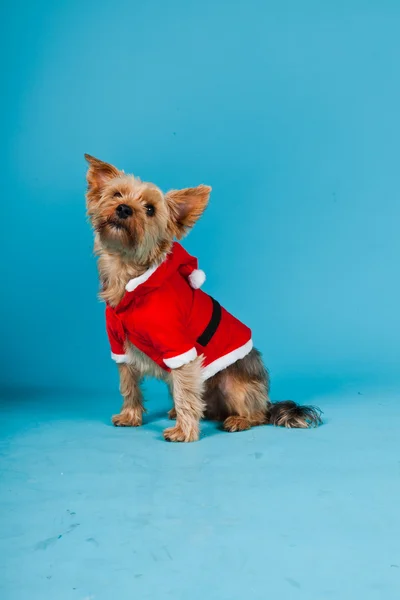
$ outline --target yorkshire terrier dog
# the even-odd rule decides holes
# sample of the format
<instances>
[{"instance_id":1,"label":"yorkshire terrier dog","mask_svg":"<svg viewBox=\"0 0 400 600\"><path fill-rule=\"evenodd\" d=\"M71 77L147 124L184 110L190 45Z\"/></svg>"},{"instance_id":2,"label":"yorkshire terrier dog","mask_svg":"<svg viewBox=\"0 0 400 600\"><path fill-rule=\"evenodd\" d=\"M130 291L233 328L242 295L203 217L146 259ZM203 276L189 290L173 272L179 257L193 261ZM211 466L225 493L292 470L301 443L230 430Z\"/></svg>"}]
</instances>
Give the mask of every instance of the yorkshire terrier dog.
<instances>
[{"instance_id":1,"label":"yorkshire terrier dog","mask_svg":"<svg viewBox=\"0 0 400 600\"><path fill-rule=\"evenodd\" d=\"M118 365L123 403L120 413L111 419L116 426L140 426L145 411L140 386L142 377L152 375L168 383L174 405L168 416L177 422L163 432L166 441L191 442L198 440L200 419L205 418L222 421L225 430L231 432L242 431L261 424L303 428L321 424L320 410L309 406L301 406L291 401L271 403L269 399L269 376L258 351L253 347L250 329L230 314L215 300L200 289L205 279L205 273L198 269L197 260L188 254L178 242L194 225L206 209L211 189L206 185L163 193L155 184L145 182L89 155L84 155L88 163L87 212L94 231L102 298L106 304L106 323L112 357Z\"/></svg>"}]
</instances>

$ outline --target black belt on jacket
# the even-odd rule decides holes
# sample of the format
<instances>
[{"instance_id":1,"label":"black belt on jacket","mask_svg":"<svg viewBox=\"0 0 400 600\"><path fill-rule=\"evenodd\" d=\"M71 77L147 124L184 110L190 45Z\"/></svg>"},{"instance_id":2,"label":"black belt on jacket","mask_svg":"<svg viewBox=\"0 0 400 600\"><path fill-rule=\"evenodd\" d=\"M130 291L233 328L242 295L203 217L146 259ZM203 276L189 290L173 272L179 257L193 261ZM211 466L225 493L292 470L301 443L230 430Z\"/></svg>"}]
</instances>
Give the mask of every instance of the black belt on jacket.
<instances>
[{"instance_id":1,"label":"black belt on jacket","mask_svg":"<svg viewBox=\"0 0 400 600\"><path fill-rule=\"evenodd\" d=\"M208 324L201 335L197 339L197 343L202 346L206 346L210 341L216 332L221 320L221 316L222 312L221 310L221 306L215 299L210 296L213 305L212 310L212 314L210 320Z\"/></svg>"}]
</instances>

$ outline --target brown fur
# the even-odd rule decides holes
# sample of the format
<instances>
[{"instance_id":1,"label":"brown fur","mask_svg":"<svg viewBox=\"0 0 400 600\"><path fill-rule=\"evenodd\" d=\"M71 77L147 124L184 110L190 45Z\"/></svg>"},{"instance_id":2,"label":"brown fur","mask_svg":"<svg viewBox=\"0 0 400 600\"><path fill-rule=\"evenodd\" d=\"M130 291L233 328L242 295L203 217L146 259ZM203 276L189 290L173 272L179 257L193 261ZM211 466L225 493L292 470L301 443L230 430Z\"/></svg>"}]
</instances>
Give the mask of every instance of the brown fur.
<instances>
[{"instance_id":1,"label":"brown fur","mask_svg":"<svg viewBox=\"0 0 400 600\"><path fill-rule=\"evenodd\" d=\"M139 374L135 367L128 364L118 364L120 379L120 391L123 397L123 405L120 414L112 416L112 423L117 426L132 426L136 427L142 425L142 416L145 411L143 404L142 394L139 385Z\"/></svg>"},{"instance_id":2,"label":"brown fur","mask_svg":"<svg viewBox=\"0 0 400 600\"><path fill-rule=\"evenodd\" d=\"M202 357L198 357L194 360L178 369L174 369L171 373L172 389L176 414L176 425L164 431L164 436L167 441L196 441L199 436L199 423L204 413L204 403L203 399L204 385L201 375L202 361Z\"/></svg>"},{"instance_id":3,"label":"brown fur","mask_svg":"<svg viewBox=\"0 0 400 600\"><path fill-rule=\"evenodd\" d=\"M296 427L305 428L321 424L320 414L318 409L306 406L300 406L291 401L271 403L269 399L269 375L264 365L260 353L254 348L247 356L217 374L207 382L204 398L206 405L206 416L223 422L224 429L228 431L241 431L257 425L270 424L291 428Z\"/></svg>"},{"instance_id":4,"label":"brown fur","mask_svg":"<svg viewBox=\"0 0 400 600\"><path fill-rule=\"evenodd\" d=\"M123 297L127 281L144 273L148 268L162 262L172 245L174 238L181 239L200 217L206 208L211 188L203 185L197 187L171 191L165 194L154 184L147 183L91 156L85 155L89 165L87 176L87 212L95 233L95 252L98 257L99 275L102 287L100 297L112 306L116 306ZM214 376L204 383L201 374L202 357L168 373L128 342L125 350L129 357L129 364L118 365L123 403L120 414L113 416L113 423L118 426L141 426L144 409L140 381L147 374L166 381L173 397L174 407L168 415L177 423L164 431L164 438L170 441L196 441L199 436L199 423L202 417L220 420L227 431L242 431L266 423L288 427L306 427L318 425L321 421L318 409L300 406L290 401L272 404L269 399L269 377L258 351L254 349L244 358ZM115 211L120 204L128 205L132 212L132 217L120 220Z\"/></svg>"}]
</instances>

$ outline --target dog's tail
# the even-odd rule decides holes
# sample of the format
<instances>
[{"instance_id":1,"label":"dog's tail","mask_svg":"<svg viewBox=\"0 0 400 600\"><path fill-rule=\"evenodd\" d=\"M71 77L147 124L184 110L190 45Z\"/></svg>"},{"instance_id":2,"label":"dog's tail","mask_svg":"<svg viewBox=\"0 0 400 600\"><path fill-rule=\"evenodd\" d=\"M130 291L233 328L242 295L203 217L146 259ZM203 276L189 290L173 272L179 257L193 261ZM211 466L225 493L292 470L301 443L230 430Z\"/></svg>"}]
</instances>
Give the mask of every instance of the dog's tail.
<instances>
[{"instance_id":1,"label":"dog's tail","mask_svg":"<svg viewBox=\"0 0 400 600\"><path fill-rule=\"evenodd\" d=\"M292 401L288 400L269 404L267 408L266 423L276 426L280 426L290 428L305 428L316 427L322 424L321 411L317 407L309 406L302 406Z\"/></svg>"}]
</instances>

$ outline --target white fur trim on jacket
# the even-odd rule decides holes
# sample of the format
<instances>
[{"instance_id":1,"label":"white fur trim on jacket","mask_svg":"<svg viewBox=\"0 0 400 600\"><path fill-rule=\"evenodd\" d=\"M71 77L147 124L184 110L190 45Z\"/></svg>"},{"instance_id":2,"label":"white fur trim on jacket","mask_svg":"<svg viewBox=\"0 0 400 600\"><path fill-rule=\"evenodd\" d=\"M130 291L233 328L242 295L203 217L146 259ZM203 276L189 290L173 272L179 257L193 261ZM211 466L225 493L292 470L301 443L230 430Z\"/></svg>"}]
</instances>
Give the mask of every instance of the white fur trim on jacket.
<instances>
[{"instance_id":1,"label":"white fur trim on jacket","mask_svg":"<svg viewBox=\"0 0 400 600\"><path fill-rule=\"evenodd\" d=\"M206 279L206 275L204 271L200 269L194 269L190 274L188 279L189 279L190 286L194 289L198 289L201 288L204 283Z\"/></svg>"},{"instance_id":2,"label":"white fur trim on jacket","mask_svg":"<svg viewBox=\"0 0 400 600\"><path fill-rule=\"evenodd\" d=\"M128 281L128 282L125 287L126 291L131 292L133 292L138 286L147 281L150 277L157 269L159 265L156 265L150 268L141 275Z\"/></svg>"},{"instance_id":3,"label":"white fur trim on jacket","mask_svg":"<svg viewBox=\"0 0 400 600\"><path fill-rule=\"evenodd\" d=\"M202 373L203 381L208 379L220 371L226 368L234 363L238 360L243 358L251 351L253 347L253 343L251 338L247 343L233 351L219 358L203 368Z\"/></svg>"},{"instance_id":4,"label":"white fur trim on jacket","mask_svg":"<svg viewBox=\"0 0 400 600\"><path fill-rule=\"evenodd\" d=\"M197 356L197 352L195 346L193 348L186 352L180 355L175 356L170 358L163 359L163 362L171 369L175 369L180 367L194 360Z\"/></svg>"},{"instance_id":5,"label":"white fur trim on jacket","mask_svg":"<svg viewBox=\"0 0 400 600\"><path fill-rule=\"evenodd\" d=\"M128 363L129 363L129 356L126 354L121 355L117 354L111 353L111 357L117 364Z\"/></svg>"}]
</instances>

